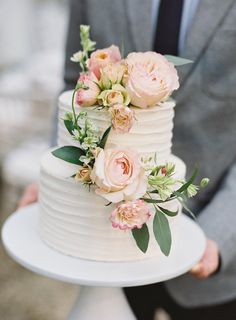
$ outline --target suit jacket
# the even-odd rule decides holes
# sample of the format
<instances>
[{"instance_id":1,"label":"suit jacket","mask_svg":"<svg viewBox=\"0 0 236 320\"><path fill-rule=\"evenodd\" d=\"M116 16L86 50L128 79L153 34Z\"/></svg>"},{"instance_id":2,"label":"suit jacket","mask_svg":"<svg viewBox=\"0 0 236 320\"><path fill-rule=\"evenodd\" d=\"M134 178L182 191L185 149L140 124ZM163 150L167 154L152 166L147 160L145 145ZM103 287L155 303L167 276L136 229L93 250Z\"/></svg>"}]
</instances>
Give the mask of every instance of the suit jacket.
<instances>
[{"instance_id":1,"label":"suit jacket","mask_svg":"<svg viewBox=\"0 0 236 320\"><path fill-rule=\"evenodd\" d=\"M192 201L191 206L198 215L198 221L208 237L216 241L220 251L222 263L220 272L206 280L195 280L191 275L185 275L166 283L167 288L174 299L183 306L189 306L208 305L223 302L236 297L236 164L235 160L236 152L236 0L200 0L197 12L191 27L188 31L186 42L180 56L192 59L195 63L179 68L181 87L175 95L177 101L173 145L173 153L179 156L186 162L188 169L192 170L195 164L199 163L202 176L208 176L211 180L210 186ZM112 43L119 45L124 44L125 52L152 50L151 14L152 0L72 0L66 50L65 76L66 88L74 87L78 74L78 70L75 64L70 62L70 56L79 49L79 24L91 24L91 38L97 41L97 48L107 47Z\"/></svg>"}]
</instances>

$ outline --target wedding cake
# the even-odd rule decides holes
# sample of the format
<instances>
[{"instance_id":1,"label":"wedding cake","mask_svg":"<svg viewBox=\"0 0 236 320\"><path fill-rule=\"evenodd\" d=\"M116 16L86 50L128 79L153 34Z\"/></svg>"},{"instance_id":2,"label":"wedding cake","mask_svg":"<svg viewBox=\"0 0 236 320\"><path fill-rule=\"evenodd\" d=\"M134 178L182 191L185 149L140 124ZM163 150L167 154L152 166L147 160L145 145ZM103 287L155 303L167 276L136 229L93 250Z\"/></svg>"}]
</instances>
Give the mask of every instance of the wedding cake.
<instances>
[{"instance_id":1,"label":"wedding cake","mask_svg":"<svg viewBox=\"0 0 236 320\"><path fill-rule=\"evenodd\" d=\"M89 27L81 25L81 43L83 50L75 54L71 60L79 63L83 70L74 91L66 91L59 96L58 137L58 148L48 151L43 157L41 163L40 188L40 219L39 230L41 239L51 247L60 252L74 257L99 261L133 261L161 254L169 255L172 243L177 243L179 230L178 225L181 209L186 197L195 195L199 186L192 184L197 172L186 183L185 178L186 168L184 162L179 158L171 154L171 146L175 101L170 98L170 94L179 87L176 69L170 59L154 52L138 53L130 53L126 59L122 59L118 47L114 46L94 51L94 43L89 38ZM207 183L203 180L201 186Z\"/></svg>"}]
</instances>

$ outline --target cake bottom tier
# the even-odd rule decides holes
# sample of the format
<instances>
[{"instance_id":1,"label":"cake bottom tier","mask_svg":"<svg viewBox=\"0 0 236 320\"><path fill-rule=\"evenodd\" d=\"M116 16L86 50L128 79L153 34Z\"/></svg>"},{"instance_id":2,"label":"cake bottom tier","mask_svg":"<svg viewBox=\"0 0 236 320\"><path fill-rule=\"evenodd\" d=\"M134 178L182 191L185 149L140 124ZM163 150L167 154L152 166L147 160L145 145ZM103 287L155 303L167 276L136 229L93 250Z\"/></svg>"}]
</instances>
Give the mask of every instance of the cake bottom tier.
<instances>
[{"instance_id":1,"label":"cake bottom tier","mask_svg":"<svg viewBox=\"0 0 236 320\"><path fill-rule=\"evenodd\" d=\"M40 213L39 232L42 240L56 250L67 255L80 258L99 261L136 261L142 259L149 258L161 254L159 247L154 237L152 229L152 224L153 214L147 224L149 228L150 236L149 248L145 254L140 251L136 244L131 232L112 228L109 218L113 206L105 206L107 201L82 184L76 182L71 176L76 172L77 166L72 165L54 157L49 151L42 159L41 163L40 186L39 205L40 203ZM176 175L178 179L184 179L186 170L184 162L175 156L172 156L167 160L176 163ZM178 222L180 214L175 217L170 217L169 220L172 233L173 242L178 241ZM164 206L169 209L176 209L179 203L174 200Z\"/></svg>"}]
</instances>

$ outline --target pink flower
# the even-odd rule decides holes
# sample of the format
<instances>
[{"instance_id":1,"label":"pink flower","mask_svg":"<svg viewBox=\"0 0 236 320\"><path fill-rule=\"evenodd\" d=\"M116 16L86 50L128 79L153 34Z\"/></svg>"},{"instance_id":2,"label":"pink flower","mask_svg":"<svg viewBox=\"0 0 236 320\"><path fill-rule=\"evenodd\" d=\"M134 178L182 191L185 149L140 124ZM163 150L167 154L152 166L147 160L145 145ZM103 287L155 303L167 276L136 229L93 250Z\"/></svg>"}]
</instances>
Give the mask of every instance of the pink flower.
<instances>
[{"instance_id":1,"label":"pink flower","mask_svg":"<svg viewBox=\"0 0 236 320\"><path fill-rule=\"evenodd\" d=\"M147 178L144 170L141 165L140 157L136 152L129 150L114 148L115 149L100 150L95 160L95 163L91 175L92 182L97 185L96 193L100 195L109 201L116 203L125 200L134 200L140 198L146 193L147 185Z\"/></svg>"},{"instance_id":2,"label":"pink flower","mask_svg":"<svg viewBox=\"0 0 236 320\"><path fill-rule=\"evenodd\" d=\"M134 200L136 201L131 201L120 204L118 204L111 214L110 219L114 228L118 228L122 230L132 229L137 228L142 228L143 224L145 224L150 217L151 216L149 208L147 204L142 200Z\"/></svg>"},{"instance_id":3,"label":"pink flower","mask_svg":"<svg viewBox=\"0 0 236 320\"><path fill-rule=\"evenodd\" d=\"M100 79L100 75L101 75L100 69L108 65L109 63L113 62L117 62L121 60L121 55L118 47L113 45L110 47L94 51L91 55L88 64L89 70L95 74L98 79Z\"/></svg>"},{"instance_id":4,"label":"pink flower","mask_svg":"<svg viewBox=\"0 0 236 320\"><path fill-rule=\"evenodd\" d=\"M100 93L100 89L98 85L96 83L99 81L93 73L88 74L82 73L79 79L84 85L88 87L88 89L79 89L76 93L76 103L80 105L81 106L88 107L96 104L97 102L97 98Z\"/></svg>"},{"instance_id":5,"label":"pink flower","mask_svg":"<svg viewBox=\"0 0 236 320\"><path fill-rule=\"evenodd\" d=\"M154 52L136 53L129 53L127 57L126 62L128 69L127 75L125 75L124 84L130 96L132 105L142 108L146 108L166 100L171 95L173 91L179 88L179 84L177 72L173 64L168 61L163 55Z\"/></svg>"},{"instance_id":6,"label":"pink flower","mask_svg":"<svg viewBox=\"0 0 236 320\"><path fill-rule=\"evenodd\" d=\"M116 104L109 108L110 115L111 113L113 129L117 132L120 133L128 133L132 127L134 122L134 111L130 108L123 104Z\"/></svg>"}]
</instances>

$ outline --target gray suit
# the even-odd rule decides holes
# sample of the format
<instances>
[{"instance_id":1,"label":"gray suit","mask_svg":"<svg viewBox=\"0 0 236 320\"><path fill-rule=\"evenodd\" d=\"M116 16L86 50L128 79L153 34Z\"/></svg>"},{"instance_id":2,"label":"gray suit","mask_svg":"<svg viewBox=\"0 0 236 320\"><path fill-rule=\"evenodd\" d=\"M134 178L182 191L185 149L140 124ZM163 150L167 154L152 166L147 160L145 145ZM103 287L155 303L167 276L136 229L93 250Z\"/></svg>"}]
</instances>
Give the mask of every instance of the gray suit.
<instances>
[{"instance_id":1,"label":"gray suit","mask_svg":"<svg viewBox=\"0 0 236 320\"><path fill-rule=\"evenodd\" d=\"M236 0L201 0L192 26L187 35L186 45L180 55L193 60L195 64L187 65L179 69L181 84L181 89L174 95L177 101L173 147L173 152L185 161L189 170L193 170L194 164L199 163L202 175L210 178L211 182L208 188L201 193L191 204L198 216L199 223L205 231L208 237L216 241L220 250L222 260L221 271L207 280L195 280L189 274L170 281L166 285L171 295L180 305L187 306L209 305L236 298L236 164L235 160L236 152ZM120 45L123 41L126 52L133 51L143 51L152 49L151 12L151 0L80 0L72 0L72 7L67 46L65 81L68 88L73 86L78 76L78 70L69 60L70 56L79 48L79 24L83 23L90 24L92 28L92 38L96 40L98 47L104 47L114 43Z\"/></svg>"}]
</instances>

